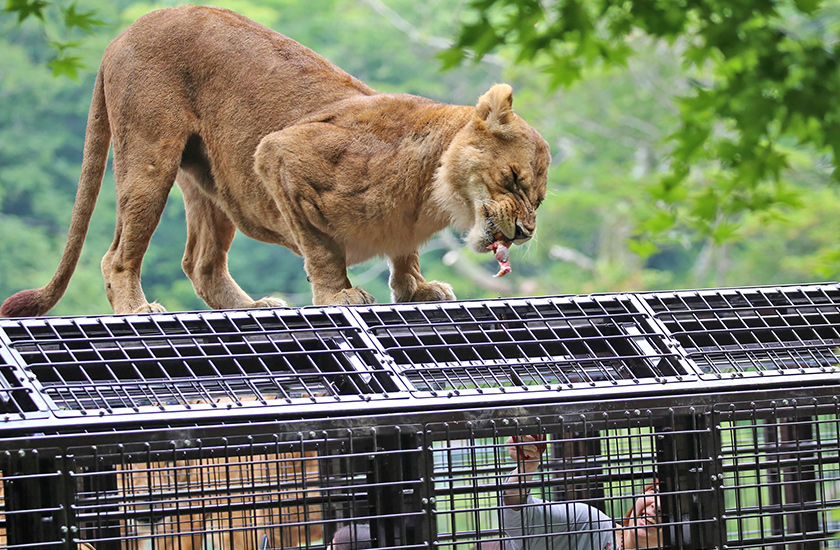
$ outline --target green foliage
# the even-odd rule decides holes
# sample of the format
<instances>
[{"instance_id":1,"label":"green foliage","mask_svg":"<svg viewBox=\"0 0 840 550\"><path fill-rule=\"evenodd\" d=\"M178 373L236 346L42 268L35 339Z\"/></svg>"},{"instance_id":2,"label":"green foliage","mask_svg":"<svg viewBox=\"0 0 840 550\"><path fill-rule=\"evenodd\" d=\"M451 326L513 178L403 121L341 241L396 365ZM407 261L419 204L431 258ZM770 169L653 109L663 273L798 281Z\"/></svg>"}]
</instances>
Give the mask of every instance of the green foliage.
<instances>
[{"instance_id":1,"label":"green foliage","mask_svg":"<svg viewBox=\"0 0 840 550\"><path fill-rule=\"evenodd\" d=\"M17 14L18 22L22 22L31 16L44 20L44 9L50 4L42 0L7 0L7 1L4 11Z\"/></svg>"},{"instance_id":2,"label":"green foliage","mask_svg":"<svg viewBox=\"0 0 840 550\"><path fill-rule=\"evenodd\" d=\"M586 70L626 65L632 42L641 34L668 43L685 64L684 78L694 85L679 99L679 125L671 135L671 169L651 189L652 197L677 215L652 217L641 227L654 233L673 229L679 219L688 227L722 242L735 234L734 219L745 212L767 211L788 208L792 203L784 185L767 187L766 182L782 182L789 167L788 148L794 145L827 154L833 167L840 156L840 48L837 44L838 10L837 2L754 0L734 3L705 0L616 2L612 0L555 0L551 2L508 0L473 0L471 17L463 21L455 46L441 56L447 68L466 58L469 49L477 60L504 45L513 50L517 60L530 62L547 72L552 86L567 86L585 78ZM697 166L710 166L698 179Z\"/></svg>"},{"instance_id":3,"label":"green foliage","mask_svg":"<svg viewBox=\"0 0 840 550\"><path fill-rule=\"evenodd\" d=\"M31 18L37 19L40 27L53 52L52 58L47 64L55 76L66 76L74 80L78 80L80 71L86 68L83 57L77 53L84 41L73 37L90 35L99 27L105 26L105 22L97 18L98 11L80 9L76 1L66 5L60 1L30 0L8 0L0 14L15 15L19 24Z\"/></svg>"},{"instance_id":4,"label":"green foliage","mask_svg":"<svg viewBox=\"0 0 840 550\"><path fill-rule=\"evenodd\" d=\"M85 32L90 33L94 31L96 27L100 27L106 24L95 17L96 11L92 10L86 11L79 11L75 2L65 9L61 10L63 14L65 27L69 30L77 28Z\"/></svg>"}]
</instances>

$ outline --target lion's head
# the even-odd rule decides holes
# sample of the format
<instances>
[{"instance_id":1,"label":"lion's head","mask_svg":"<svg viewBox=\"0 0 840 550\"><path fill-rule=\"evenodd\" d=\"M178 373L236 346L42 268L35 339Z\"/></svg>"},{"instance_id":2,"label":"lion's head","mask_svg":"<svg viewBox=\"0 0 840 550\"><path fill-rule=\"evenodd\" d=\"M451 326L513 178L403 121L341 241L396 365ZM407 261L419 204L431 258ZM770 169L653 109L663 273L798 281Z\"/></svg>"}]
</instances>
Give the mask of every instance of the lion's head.
<instances>
[{"instance_id":1,"label":"lion's head","mask_svg":"<svg viewBox=\"0 0 840 550\"><path fill-rule=\"evenodd\" d=\"M484 252L495 240L523 244L533 236L536 228L536 210L546 196L547 172L550 161L549 147L545 140L512 110L512 88L506 84L497 84L479 98L473 118L456 136L444 155L436 175L435 200L450 215L452 223L458 230L468 232L466 239L469 246L479 252Z\"/></svg>"}]
</instances>

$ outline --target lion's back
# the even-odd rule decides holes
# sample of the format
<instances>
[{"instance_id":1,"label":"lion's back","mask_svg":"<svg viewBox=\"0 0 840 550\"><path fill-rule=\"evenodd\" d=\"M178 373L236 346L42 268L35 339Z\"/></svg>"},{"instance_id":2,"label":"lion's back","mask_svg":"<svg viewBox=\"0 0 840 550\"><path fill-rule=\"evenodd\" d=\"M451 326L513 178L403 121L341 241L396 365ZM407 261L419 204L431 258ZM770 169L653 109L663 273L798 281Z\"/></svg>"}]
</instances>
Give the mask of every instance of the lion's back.
<instances>
[{"instance_id":1,"label":"lion's back","mask_svg":"<svg viewBox=\"0 0 840 550\"><path fill-rule=\"evenodd\" d=\"M308 48L285 36L234 12L220 8L187 5L153 11L141 17L110 44L103 56L102 68L106 83L106 94L130 101L136 96L138 101L149 102L162 96L195 110L199 118L241 116L243 106L247 106L254 120L271 120L282 127L329 103L357 94L368 95L377 92Z\"/></svg>"}]
</instances>

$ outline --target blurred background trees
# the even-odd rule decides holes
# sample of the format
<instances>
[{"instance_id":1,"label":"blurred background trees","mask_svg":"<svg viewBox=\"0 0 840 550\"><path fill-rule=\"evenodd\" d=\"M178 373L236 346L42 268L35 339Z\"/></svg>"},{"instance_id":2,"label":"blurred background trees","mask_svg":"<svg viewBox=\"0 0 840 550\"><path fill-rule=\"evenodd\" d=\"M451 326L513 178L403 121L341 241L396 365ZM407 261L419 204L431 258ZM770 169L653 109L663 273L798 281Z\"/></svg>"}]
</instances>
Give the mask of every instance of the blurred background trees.
<instances>
[{"instance_id":1,"label":"blurred background trees","mask_svg":"<svg viewBox=\"0 0 840 550\"><path fill-rule=\"evenodd\" d=\"M446 230L429 242L420 258L426 277L450 281L461 298L789 283L836 279L840 270L839 229L840 194L833 182L840 133L834 130L838 113L836 38L840 1L748 2L752 9L738 12L728 2L567 0L533 1L479 0L471 4L436 0L233 0L213 2L252 18L303 43L380 91L413 93L449 103L472 104L493 82L508 81L515 87L514 108L550 142L554 159L549 176L549 196L539 211L538 238L511 251L513 274L496 280L493 258L463 249L456 234ZM175 3L120 0L111 3L8 0L0 21L0 229L0 297L47 282L55 269L65 238L79 173L87 111L99 57L109 41L142 13ZM144 263L143 281L147 296L172 310L205 309L179 267L185 239L183 204L175 187ZM283 248L237 236L231 253L230 270L243 288L254 296L280 294L296 306L312 303L300 258ZM109 313L98 265L114 234L114 180L107 174L79 269L54 314ZM388 302L386 262L377 260L351 268L351 280ZM44 13L20 17L35 5Z\"/></svg>"}]
</instances>

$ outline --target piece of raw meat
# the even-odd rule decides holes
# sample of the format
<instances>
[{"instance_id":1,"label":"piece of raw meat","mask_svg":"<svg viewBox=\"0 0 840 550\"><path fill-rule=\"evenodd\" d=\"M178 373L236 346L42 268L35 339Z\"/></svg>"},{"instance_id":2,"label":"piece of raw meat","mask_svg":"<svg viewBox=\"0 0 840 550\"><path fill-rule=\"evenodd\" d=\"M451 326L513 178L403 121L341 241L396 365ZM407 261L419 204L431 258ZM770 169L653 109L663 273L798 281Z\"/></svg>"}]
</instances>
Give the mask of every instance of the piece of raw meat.
<instances>
[{"instance_id":1,"label":"piece of raw meat","mask_svg":"<svg viewBox=\"0 0 840 550\"><path fill-rule=\"evenodd\" d=\"M487 247L488 250L492 250L496 259L500 266L500 271L493 276L495 277L501 277L511 272L511 267L509 261L509 252L508 245L503 241L495 241Z\"/></svg>"}]
</instances>

